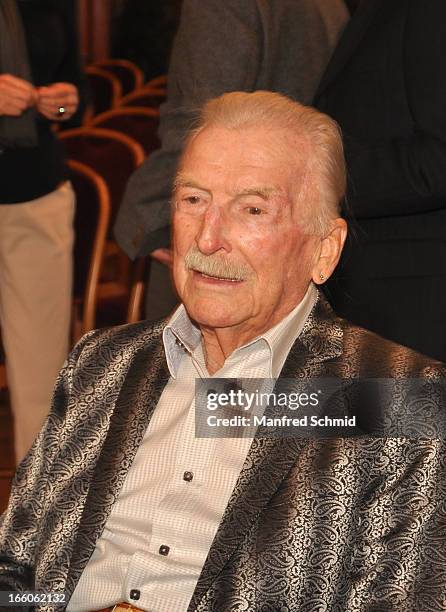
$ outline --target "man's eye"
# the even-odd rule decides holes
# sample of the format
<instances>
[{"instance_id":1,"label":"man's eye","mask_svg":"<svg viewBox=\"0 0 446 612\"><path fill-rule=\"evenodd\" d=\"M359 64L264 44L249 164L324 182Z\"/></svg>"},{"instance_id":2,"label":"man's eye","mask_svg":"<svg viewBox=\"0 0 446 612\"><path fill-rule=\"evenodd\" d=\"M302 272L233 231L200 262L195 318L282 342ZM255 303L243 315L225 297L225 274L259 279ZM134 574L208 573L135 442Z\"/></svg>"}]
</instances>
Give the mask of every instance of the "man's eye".
<instances>
[{"instance_id":1,"label":"man's eye","mask_svg":"<svg viewBox=\"0 0 446 612\"><path fill-rule=\"evenodd\" d=\"M252 206L247 208L248 212L248 213L252 215L261 215L263 210L257 207Z\"/></svg>"},{"instance_id":2,"label":"man's eye","mask_svg":"<svg viewBox=\"0 0 446 612\"><path fill-rule=\"evenodd\" d=\"M187 196L189 197L185 197L184 200L187 204L194 205L198 204L201 200L202 199L198 196Z\"/></svg>"}]
</instances>

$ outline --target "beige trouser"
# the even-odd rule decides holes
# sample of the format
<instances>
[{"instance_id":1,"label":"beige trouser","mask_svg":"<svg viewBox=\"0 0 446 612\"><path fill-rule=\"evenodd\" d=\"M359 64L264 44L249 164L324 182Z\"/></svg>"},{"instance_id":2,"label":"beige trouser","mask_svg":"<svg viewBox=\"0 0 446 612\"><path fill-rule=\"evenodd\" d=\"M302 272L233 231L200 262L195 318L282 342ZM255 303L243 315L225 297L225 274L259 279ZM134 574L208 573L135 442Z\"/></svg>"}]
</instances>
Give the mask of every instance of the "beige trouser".
<instances>
[{"instance_id":1,"label":"beige trouser","mask_svg":"<svg viewBox=\"0 0 446 612\"><path fill-rule=\"evenodd\" d=\"M3 345L5 350L7 376L14 420L16 460L20 461L29 449L49 410L55 379L67 355L71 305L74 193L69 183L64 183L56 191L30 202L0 206L0 321Z\"/></svg>"}]
</instances>

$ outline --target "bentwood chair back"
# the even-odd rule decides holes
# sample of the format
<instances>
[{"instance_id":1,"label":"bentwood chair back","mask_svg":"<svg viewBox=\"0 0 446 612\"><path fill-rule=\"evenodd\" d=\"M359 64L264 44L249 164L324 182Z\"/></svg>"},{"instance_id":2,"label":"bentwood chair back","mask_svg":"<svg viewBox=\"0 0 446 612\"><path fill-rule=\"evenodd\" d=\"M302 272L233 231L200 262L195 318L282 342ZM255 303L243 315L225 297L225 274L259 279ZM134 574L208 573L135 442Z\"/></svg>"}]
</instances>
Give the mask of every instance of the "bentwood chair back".
<instances>
[{"instance_id":1,"label":"bentwood chair back","mask_svg":"<svg viewBox=\"0 0 446 612\"><path fill-rule=\"evenodd\" d=\"M100 69L108 72L114 75L119 81L121 85L123 96L137 89L143 85L144 81L144 76L142 70L137 65L130 61L125 59L107 59L99 62L95 62L94 66Z\"/></svg>"},{"instance_id":2,"label":"bentwood chair back","mask_svg":"<svg viewBox=\"0 0 446 612\"><path fill-rule=\"evenodd\" d=\"M166 101L167 94L165 89L161 88L147 87L142 87L122 97L119 103L119 107L145 107L158 109L160 105Z\"/></svg>"},{"instance_id":3,"label":"bentwood chair back","mask_svg":"<svg viewBox=\"0 0 446 612\"><path fill-rule=\"evenodd\" d=\"M85 71L90 97L89 103L84 121L87 125L92 117L115 107L122 96L122 89L121 84L118 78L109 72L95 66L87 66Z\"/></svg>"},{"instance_id":4,"label":"bentwood chair back","mask_svg":"<svg viewBox=\"0 0 446 612\"><path fill-rule=\"evenodd\" d=\"M159 111L155 109L136 107L119 107L100 114L93 118L91 122L92 127L109 129L117 131L129 136L138 142L143 147L146 156L160 147L160 141L158 136L159 120Z\"/></svg>"},{"instance_id":5,"label":"bentwood chair back","mask_svg":"<svg viewBox=\"0 0 446 612\"><path fill-rule=\"evenodd\" d=\"M86 127L64 131L60 136L68 158L74 159L91 167L105 180L110 194L111 210L109 228L105 248L105 258L100 277L98 292L98 309L97 324L101 326L120 324L126 321L133 265L116 243L112 231L115 218L121 202L128 179L144 159L145 155L141 146L131 138L121 133L109 130Z\"/></svg>"},{"instance_id":6,"label":"bentwood chair back","mask_svg":"<svg viewBox=\"0 0 446 612\"><path fill-rule=\"evenodd\" d=\"M102 267L107 232L110 216L110 201L108 189L104 180L99 174L86 165L74 160L68 160L71 181L76 195L76 208L74 221L75 231L74 258L73 306L72 337L74 343L84 334L95 327L99 280Z\"/></svg>"},{"instance_id":7,"label":"bentwood chair back","mask_svg":"<svg viewBox=\"0 0 446 612\"><path fill-rule=\"evenodd\" d=\"M144 319L144 310L148 276L150 272L151 259L148 255L147 257L142 257L133 262L132 269L130 289L128 305L126 321L128 323L134 323L143 319Z\"/></svg>"},{"instance_id":8,"label":"bentwood chair back","mask_svg":"<svg viewBox=\"0 0 446 612\"><path fill-rule=\"evenodd\" d=\"M167 75L161 75L151 79L145 83L145 86L166 88L167 86L168 79Z\"/></svg>"},{"instance_id":9,"label":"bentwood chair back","mask_svg":"<svg viewBox=\"0 0 446 612\"><path fill-rule=\"evenodd\" d=\"M84 127L65 131L59 134L68 158L76 160L89 166L99 173L105 181L109 189L111 202L111 225L113 224L123 196L128 179L137 167L141 164L145 157L144 151L141 145L130 137L120 132L92 127Z\"/></svg>"}]
</instances>

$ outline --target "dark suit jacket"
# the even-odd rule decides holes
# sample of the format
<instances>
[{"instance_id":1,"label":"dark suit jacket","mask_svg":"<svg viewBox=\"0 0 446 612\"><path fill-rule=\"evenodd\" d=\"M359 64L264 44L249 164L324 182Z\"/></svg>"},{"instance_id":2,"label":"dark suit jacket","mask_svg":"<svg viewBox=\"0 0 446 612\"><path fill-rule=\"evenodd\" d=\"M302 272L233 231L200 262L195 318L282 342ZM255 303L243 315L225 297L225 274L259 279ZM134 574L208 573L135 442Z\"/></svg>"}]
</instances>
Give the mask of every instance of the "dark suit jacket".
<instances>
[{"instance_id":1,"label":"dark suit jacket","mask_svg":"<svg viewBox=\"0 0 446 612\"><path fill-rule=\"evenodd\" d=\"M255 438L216 535L188 611L227 612L236 610L263 611L425 612L443 610L446 603L446 573L444 561L446 540L446 454L444 441L396 438L311 440L291 438ZM51 414L33 449L17 473L10 504L0 528L0 590L29 589L72 593L100 535L169 376L160 339L163 326L149 327L146 322L88 334L72 353L59 379ZM286 361L281 376L286 378L379 376L436 378L446 372L439 364L336 318L323 299L319 299ZM421 393L419 401L433 400ZM45 610L61 609L50 605Z\"/></svg>"},{"instance_id":2,"label":"dark suit jacket","mask_svg":"<svg viewBox=\"0 0 446 612\"><path fill-rule=\"evenodd\" d=\"M446 306L446 115L444 108L446 97L446 73L443 66L446 53L446 3L441 0L364 0L346 29L326 71L315 98L315 105L336 119L344 132L349 179L348 201L359 224L343 256L343 266L338 271L334 282L329 283L329 296L337 312L355 322L399 342L446 361L446 334L443 320Z\"/></svg>"}]
</instances>

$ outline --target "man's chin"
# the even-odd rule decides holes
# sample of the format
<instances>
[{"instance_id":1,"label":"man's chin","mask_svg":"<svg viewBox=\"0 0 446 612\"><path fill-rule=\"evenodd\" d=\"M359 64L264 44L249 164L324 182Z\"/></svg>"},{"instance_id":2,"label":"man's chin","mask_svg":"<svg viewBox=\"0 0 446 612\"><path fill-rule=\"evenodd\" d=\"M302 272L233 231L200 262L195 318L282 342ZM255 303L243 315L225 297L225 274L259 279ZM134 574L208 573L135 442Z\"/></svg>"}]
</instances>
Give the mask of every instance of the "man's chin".
<instances>
[{"instance_id":1,"label":"man's chin","mask_svg":"<svg viewBox=\"0 0 446 612\"><path fill-rule=\"evenodd\" d=\"M199 326L211 328L224 328L236 326L240 323L240 317L236 315L233 309L229 308L228 304L220 305L216 304L215 300L209 303L206 299L202 302L189 305L185 304L186 309L190 318Z\"/></svg>"}]
</instances>

